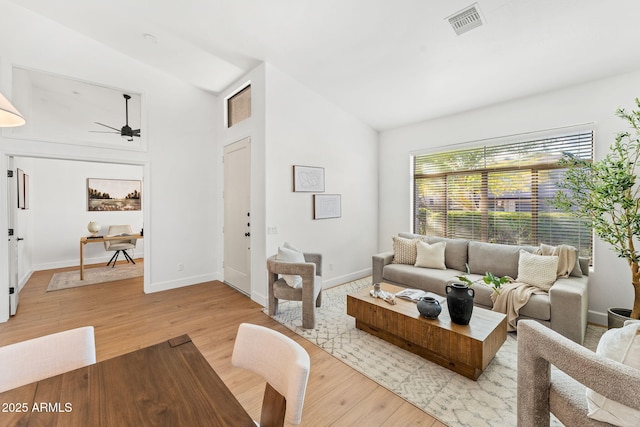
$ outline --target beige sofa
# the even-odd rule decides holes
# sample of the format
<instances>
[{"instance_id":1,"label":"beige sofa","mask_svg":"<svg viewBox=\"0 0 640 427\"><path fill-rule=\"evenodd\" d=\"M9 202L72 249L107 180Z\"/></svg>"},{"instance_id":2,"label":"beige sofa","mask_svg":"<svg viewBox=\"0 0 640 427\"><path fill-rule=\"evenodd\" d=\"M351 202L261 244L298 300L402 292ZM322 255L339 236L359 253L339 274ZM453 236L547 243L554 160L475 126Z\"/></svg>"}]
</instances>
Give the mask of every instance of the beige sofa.
<instances>
[{"instance_id":1,"label":"beige sofa","mask_svg":"<svg viewBox=\"0 0 640 427\"><path fill-rule=\"evenodd\" d=\"M470 269L469 279L475 282L481 279L487 271L499 276L517 277L520 248L532 253L537 248L533 246L520 246L488 243L461 239L451 239L407 233L399 233L397 237L413 239L418 238L431 244L445 240L445 270L416 267L412 265L392 263L394 256L394 252L386 252L372 256L372 275L373 283L386 282L410 288L420 289L442 295L446 295L445 286L459 275L466 274L466 264ZM532 295L528 302L520 311L518 320L525 318L534 319L577 343L583 343L587 322L588 298L588 276L589 268L587 259L579 258L579 263L568 278L558 278L548 293ZM494 305L491 299L492 288L482 283L474 284L475 296L475 305L489 309Z\"/></svg>"}]
</instances>

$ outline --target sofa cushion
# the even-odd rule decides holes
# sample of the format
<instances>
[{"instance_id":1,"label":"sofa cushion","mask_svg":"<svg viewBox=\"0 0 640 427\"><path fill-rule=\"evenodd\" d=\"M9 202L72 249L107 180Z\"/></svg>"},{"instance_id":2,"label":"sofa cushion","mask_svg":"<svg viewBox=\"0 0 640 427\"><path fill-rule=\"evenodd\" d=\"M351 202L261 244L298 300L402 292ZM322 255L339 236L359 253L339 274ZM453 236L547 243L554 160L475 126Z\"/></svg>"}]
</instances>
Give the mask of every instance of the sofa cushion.
<instances>
[{"instance_id":1,"label":"sofa cushion","mask_svg":"<svg viewBox=\"0 0 640 427\"><path fill-rule=\"evenodd\" d=\"M416 261L417 252L417 248L416 246L419 239L415 239L398 237L392 237L393 245L394 257L392 263L397 264L401 264L414 265Z\"/></svg>"},{"instance_id":2,"label":"sofa cushion","mask_svg":"<svg viewBox=\"0 0 640 427\"><path fill-rule=\"evenodd\" d=\"M440 269L442 270L446 269L445 262L445 254L446 242L440 242L431 244L421 241L417 241L417 256L415 265L416 267Z\"/></svg>"},{"instance_id":3,"label":"sofa cushion","mask_svg":"<svg viewBox=\"0 0 640 427\"><path fill-rule=\"evenodd\" d=\"M518 271L516 282L525 283L529 285L537 287L547 292L556 280L558 264L559 260L558 256L546 255L539 255L533 254L521 249L519 254Z\"/></svg>"},{"instance_id":4,"label":"sofa cushion","mask_svg":"<svg viewBox=\"0 0 640 427\"><path fill-rule=\"evenodd\" d=\"M529 252L533 252L537 247L518 246L474 241L469 241L468 246L468 264L471 273L484 275L485 273L490 272L499 277L508 276L514 278L518 275L519 252L521 248Z\"/></svg>"},{"instance_id":5,"label":"sofa cushion","mask_svg":"<svg viewBox=\"0 0 640 427\"><path fill-rule=\"evenodd\" d=\"M550 300L548 294L533 294L528 301L527 304L520 309L519 314L520 317L526 317L545 321L549 321L551 318L551 307Z\"/></svg>"},{"instance_id":6,"label":"sofa cushion","mask_svg":"<svg viewBox=\"0 0 640 427\"><path fill-rule=\"evenodd\" d=\"M409 288L421 289L426 291L433 292L440 295L445 295L445 286L450 279L461 272L453 270L423 269L412 266L399 264L387 264L383 270L383 279L392 282L397 283Z\"/></svg>"},{"instance_id":7,"label":"sofa cushion","mask_svg":"<svg viewBox=\"0 0 640 427\"><path fill-rule=\"evenodd\" d=\"M447 268L458 270L462 272L466 272L466 265L468 258L467 254L469 241L464 239L455 239L433 236L428 236L411 233L399 233L398 236L403 238L420 239L430 244L441 242L446 242L445 253L445 264Z\"/></svg>"}]
</instances>

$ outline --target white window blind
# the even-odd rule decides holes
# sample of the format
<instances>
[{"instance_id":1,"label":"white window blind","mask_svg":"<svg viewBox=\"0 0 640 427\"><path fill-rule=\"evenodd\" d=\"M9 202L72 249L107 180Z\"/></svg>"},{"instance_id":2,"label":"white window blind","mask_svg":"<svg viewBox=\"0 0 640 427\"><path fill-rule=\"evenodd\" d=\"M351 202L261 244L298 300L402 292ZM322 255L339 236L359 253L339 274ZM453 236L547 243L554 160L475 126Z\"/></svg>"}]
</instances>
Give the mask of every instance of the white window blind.
<instances>
[{"instance_id":1,"label":"white window blind","mask_svg":"<svg viewBox=\"0 0 640 427\"><path fill-rule=\"evenodd\" d=\"M421 234L470 239L489 242L536 246L542 243L553 245L568 244L578 248L580 256L592 257L592 230L584 221L554 208L549 204L558 190L556 183L563 179L565 170L558 166L558 161L566 151L585 160L593 160L593 132L580 132L549 138L414 156L414 231Z\"/></svg>"}]
</instances>

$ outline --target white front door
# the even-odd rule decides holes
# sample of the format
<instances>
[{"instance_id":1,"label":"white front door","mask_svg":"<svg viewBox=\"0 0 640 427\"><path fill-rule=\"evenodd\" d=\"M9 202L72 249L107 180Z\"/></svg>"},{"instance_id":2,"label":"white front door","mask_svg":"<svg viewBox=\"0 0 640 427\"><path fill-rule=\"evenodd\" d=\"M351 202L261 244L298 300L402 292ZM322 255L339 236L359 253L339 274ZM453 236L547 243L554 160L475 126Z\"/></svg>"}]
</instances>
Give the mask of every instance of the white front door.
<instances>
[{"instance_id":1,"label":"white front door","mask_svg":"<svg viewBox=\"0 0 640 427\"><path fill-rule=\"evenodd\" d=\"M247 295L251 295L250 256L250 226L251 222L250 211L250 196L251 192L250 181L250 137L226 146L224 150L224 188L223 192L224 204L224 256L223 267L224 281Z\"/></svg>"}]
</instances>

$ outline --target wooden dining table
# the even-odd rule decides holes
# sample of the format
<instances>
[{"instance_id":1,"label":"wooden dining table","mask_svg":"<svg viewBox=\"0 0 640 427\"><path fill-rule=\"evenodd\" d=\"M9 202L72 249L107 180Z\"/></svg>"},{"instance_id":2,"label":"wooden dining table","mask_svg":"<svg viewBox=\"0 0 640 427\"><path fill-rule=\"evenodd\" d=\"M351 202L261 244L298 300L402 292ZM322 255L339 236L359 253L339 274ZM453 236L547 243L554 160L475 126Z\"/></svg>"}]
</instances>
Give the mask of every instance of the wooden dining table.
<instances>
[{"instance_id":1,"label":"wooden dining table","mask_svg":"<svg viewBox=\"0 0 640 427\"><path fill-rule=\"evenodd\" d=\"M132 426L256 426L251 418L187 335L183 335L174 339L10 390L0 393L0 425L5 426L110 426L124 427Z\"/></svg>"}]
</instances>

